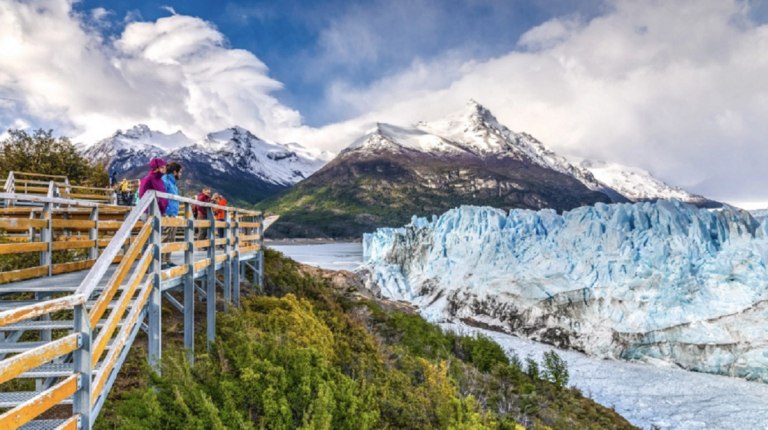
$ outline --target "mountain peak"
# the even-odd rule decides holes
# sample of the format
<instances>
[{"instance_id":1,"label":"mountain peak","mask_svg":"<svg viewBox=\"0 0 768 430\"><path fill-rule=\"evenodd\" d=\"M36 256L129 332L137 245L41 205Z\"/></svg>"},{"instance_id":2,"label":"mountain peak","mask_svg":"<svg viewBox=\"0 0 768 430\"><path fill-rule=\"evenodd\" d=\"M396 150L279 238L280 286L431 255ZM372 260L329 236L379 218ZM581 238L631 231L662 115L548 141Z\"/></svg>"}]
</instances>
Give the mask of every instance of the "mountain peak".
<instances>
[{"instance_id":1,"label":"mountain peak","mask_svg":"<svg viewBox=\"0 0 768 430\"><path fill-rule=\"evenodd\" d=\"M498 121L491 111L474 99L470 99L465 106L464 112L464 116L469 119L480 119L486 121L491 121L494 123L498 124Z\"/></svg>"},{"instance_id":2,"label":"mountain peak","mask_svg":"<svg viewBox=\"0 0 768 430\"><path fill-rule=\"evenodd\" d=\"M261 140L245 128L236 125L216 132L207 134L206 139L208 141L225 142L242 139L249 140L254 139Z\"/></svg>"},{"instance_id":3,"label":"mountain peak","mask_svg":"<svg viewBox=\"0 0 768 430\"><path fill-rule=\"evenodd\" d=\"M124 136L128 138L135 139L148 138L152 136L153 132L146 124L139 123L128 129L124 131L118 130L114 133L113 137Z\"/></svg>"}]
</instances>

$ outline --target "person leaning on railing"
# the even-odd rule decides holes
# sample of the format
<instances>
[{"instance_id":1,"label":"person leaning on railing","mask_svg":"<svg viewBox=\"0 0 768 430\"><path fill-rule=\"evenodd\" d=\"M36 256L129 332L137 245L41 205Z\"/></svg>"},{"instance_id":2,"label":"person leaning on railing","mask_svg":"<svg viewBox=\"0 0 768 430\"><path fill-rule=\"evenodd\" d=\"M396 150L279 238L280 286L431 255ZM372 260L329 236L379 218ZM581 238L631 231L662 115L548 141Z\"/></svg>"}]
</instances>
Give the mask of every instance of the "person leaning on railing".
<instances>
[{"instance_id":1,"label":"person leaning on railing","mask_svg":"<svg viewBox=\"0 0 768 430\"><path fill-rule=\"evenodd\" d=\"M141 181L139 189L139 198L143 197L146 191L153 190L161 192L166 192L165 186L162 178L166 171L167 162L159 158L155 158L150 161L149 165L150 171ZM168 199L158 198L157 201L161 215L165 214L168 203Z\"/></svg>"},{"instance_id":2,"label":"person leaning on railing","mask_svg":"<svg viewBox=\"0 0 768 430\"><path fill-rule=\"evenodd\" d=\"M227 202L226 198L220 193L214 193L214 194L210 202L220 206L226 206ZM224 209L220 209L216 208L218 209L214 209L214 215L215 221L225 221L226 213ZM220 239L225 237L225 228L217 228L217 235Z\"/></svg>"},{"instance_id":3,"label":"person leaning on railing","mask_svg":"<svg viewBox=\"0 0 768 430\"><path fill-rule=\"evenodd\" d=\"M198 193L197 200L205 203L211 202L211 190L209 186L204 186L199 194ZM205 220L208 218L207 214L208 208L201 206L195 206L196 219L201 220ZM207 229L203 227L199 227L198 230L197 240L203 240L207 239Z\"/></svg>"},{"instance_id":4,"label":"person leaning on railing","mask_svg":"<svg viewBox=\"0 0 768 430\"><path fill-rule=\"evenodd\" d=\"M166 167L166 173L162 179L166 189L166 193L174 195L179 195L179 191L177 186L177 182L181 175L182 167L179 163L171 162ZM176 242L177 227L173 226L163 228L162 243ZM169 199L166 209L165 216L172 217L177 217L179 210L179 202L175 200ZM170 260L170 253L163 254L163 264L171 267L176 266Z\"/></svg>"}]
</instances>

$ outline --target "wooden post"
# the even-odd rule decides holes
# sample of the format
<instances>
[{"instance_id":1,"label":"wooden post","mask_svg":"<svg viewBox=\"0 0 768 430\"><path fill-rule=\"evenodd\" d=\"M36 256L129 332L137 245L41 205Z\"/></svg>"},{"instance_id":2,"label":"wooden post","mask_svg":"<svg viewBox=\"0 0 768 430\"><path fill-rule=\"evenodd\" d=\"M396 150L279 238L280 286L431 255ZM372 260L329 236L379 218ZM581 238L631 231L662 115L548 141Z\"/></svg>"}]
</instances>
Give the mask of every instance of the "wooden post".
<instances>
[{"instance_id":1,"label":"wooden post","mask_svg":"<svg viewBox=\"0 0 768 430\"><path fill-rule=\"evenodd\" d=\"M153 223L150 246L153 253L153 258L151 267L151 271L153 279L150 296L147 306L148 322L148 361L152 368L158 373L160 373L160 362L162 350L161 345L161 301L162 297L161 290L161 249L162 245L161 224L161 214L156 196L152 202L150 208L148 221Z\"/></svg>"},{"instance_id":2,"label":"wooden post","mask_svg":"<svg viewBox=\"0 0 768 430\"><path fill-rule=\"evenodd\" d=\"M184 239L187 245L187 248L184 254L184 263L188 269L187 273L184 277L184 347L187 352L187 357L190 364L194 364L194 302L195 304L194 293L195 288L194 281L194 218L192 212L192 205L189 203L184 203L184 214L186 221L186 226L184 232Z\"/></svg>"}]
</instances>

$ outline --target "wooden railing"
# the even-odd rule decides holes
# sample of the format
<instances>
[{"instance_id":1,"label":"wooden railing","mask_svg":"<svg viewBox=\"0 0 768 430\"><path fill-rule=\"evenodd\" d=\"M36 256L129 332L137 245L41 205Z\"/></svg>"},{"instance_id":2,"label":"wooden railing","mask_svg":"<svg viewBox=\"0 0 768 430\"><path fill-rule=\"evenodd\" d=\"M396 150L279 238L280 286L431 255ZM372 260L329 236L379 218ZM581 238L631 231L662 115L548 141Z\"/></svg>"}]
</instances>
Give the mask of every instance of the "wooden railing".
<instances>
[{"instance_id":1,"label":"wooden railing","mask_svg":"<svg viewBox=\"0 0 768 430\"><path fill-rule=\"evenodd\" d=\"M55 359L71 357L73 371L62 380L0 416L0 428L15 428L39 416L65 399L72 397L73 416L65 424L74 428L91 428L146 316L147 324L149 362L158 372L162 348L161 329L161 300L164 296L184 312L184 344L191 362L194 358L194 331L195 279L204 280L208 344L214 341L217 284L221 285L224 303L239 304L242 261L262 258L264 220L260 212L220 206L152 191L147 193L128 214L124 208L108 207L92 202L24 195L0 194L0 198L41 203L43 208L7 208L0 219L0 227L9 232L21 232L25 238L16 243L0 245L0 253L39 252L44 263L39 266L0 274L0 279L9 282L90 268L74 292L63 297L48 299L0 312L0 328L36 318L51 319L64 312L74 315L72 333L54 340L50 338L41 345L0 361L0 385ZM51 252L61 249L86 249L89 258L63 267L51 263ZM161 197L179 202L181 217L161 217L158 202ZM183 265L162 268L163 255L183 252ZM183 306L166 292L177 287L183 288ZM203 207L208 219L193 219L194 206ZM101 239L102 229L115 233L107 239ZM205 250L204 258L196 258L195 250ZM225 214L222 220L215 220L215 211ZM70 240L60 239L65 232L69 234ZM64 213L78 218L60 218ZM170 240L163 243L163 232ZM54 240L54 230L61 234ZM110 278L103 282L112 267ZM102 214L112 218L103 220Z\"/></svg>"}]
</instances>

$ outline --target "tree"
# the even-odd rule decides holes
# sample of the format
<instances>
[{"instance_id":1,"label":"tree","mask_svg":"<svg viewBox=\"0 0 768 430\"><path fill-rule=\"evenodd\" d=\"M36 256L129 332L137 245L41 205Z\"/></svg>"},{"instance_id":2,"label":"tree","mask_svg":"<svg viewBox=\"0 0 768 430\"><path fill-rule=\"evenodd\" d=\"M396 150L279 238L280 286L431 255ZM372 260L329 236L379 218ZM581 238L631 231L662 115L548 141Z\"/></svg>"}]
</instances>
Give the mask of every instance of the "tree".
<instances>
[{"instance_id":1,"label":"tree","mask_svg":"<svg viewBox=\"0 0 768 430\"><path fill-rule=\"evenodd\" d=\"M106 187L108 183L108 177L104 165L92 165L78 153L75 147L67 137L54 137L52 129L47 131L39 129L30 134L23 130L8 130L9 136L0 143L0 178L6 177L9 171L17 171L67 176L72 184Z\"/></svg>"},{"instance_id":2,"label":"tree","mask_svg":"<svg viewBox=\"0 0 768 430\"><path fill-rule=\"evenodd\" d=\"M551 350L544 353L544 370L543 374L545 378L559 387L562 388L567 385L569 378L569 374L566 361L561 358L558 354Z\"/></svg>"},{"instance_id":3,"label":"tree","mask_svg":"<svg viewBox=\"0 0 768 430\"><path fill-rule=\"evenodd\" d=\"M528 375L534 382L540 379L540 371L538 362L531 356L526 357L526 364L527 368L526 372Z\"/></svg>"}]
</instances>

